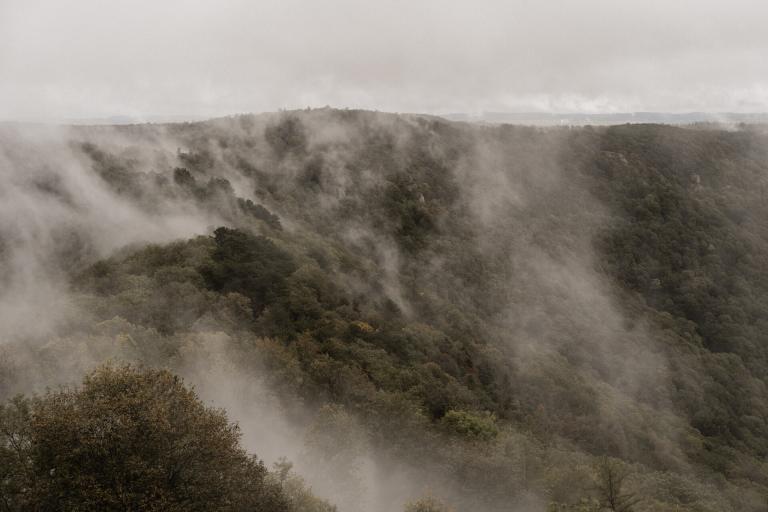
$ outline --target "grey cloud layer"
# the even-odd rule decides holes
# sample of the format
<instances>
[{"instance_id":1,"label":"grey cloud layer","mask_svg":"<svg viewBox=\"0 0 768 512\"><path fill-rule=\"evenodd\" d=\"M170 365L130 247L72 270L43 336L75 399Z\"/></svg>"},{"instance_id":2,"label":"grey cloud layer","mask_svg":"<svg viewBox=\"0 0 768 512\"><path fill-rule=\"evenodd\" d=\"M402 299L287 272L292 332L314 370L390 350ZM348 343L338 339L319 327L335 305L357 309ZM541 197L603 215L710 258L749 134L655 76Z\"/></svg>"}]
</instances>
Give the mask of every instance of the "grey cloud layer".
<instances>
[{"instance_id":1,"label":"grey cloud layer","mask_svg":"<svg viewBox=\"0 0 768 512\"><path fill-rule=\"evenodd\" d=\"M551 1L418 2L286 1L109 2L82 0L70 2L3 0L0 4L0 119L43 119L116 115L210 115L327 104L388 110L437 112L495 110L617 111L648 110L760 111L768 109L768 67L762 64L768 41L763 25L768 16L768 3L750 0L718 1Z\"/></svg>"}]
</instances>

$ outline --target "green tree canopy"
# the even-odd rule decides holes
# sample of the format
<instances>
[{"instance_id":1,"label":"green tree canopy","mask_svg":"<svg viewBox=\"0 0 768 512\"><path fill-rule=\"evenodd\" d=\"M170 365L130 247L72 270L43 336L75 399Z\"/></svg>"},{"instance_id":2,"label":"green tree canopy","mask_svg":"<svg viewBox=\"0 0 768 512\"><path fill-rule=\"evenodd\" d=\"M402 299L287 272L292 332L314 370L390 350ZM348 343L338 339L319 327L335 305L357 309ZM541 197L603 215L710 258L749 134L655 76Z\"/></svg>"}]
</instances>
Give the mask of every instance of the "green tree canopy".
<instances>
[{"instance_id":1,"label":"green tree canopy","mask_svg":"<svg viewBox=\"0 0 768 512\"><path fill-rule=\"evenodd\" d=\"M40 397L15 399L0 409L0 509L11 511L42 510L162 511L262 511L277 512L290 509L279 484L271 480L263 463L240 448L240 432L237 425L229 422L223 411L206 407L190 388L185 387L180 378L165 370L140 369L130 366L104 366L87 375L80 387L49 392Z\"/></svg>"}]
</instances>

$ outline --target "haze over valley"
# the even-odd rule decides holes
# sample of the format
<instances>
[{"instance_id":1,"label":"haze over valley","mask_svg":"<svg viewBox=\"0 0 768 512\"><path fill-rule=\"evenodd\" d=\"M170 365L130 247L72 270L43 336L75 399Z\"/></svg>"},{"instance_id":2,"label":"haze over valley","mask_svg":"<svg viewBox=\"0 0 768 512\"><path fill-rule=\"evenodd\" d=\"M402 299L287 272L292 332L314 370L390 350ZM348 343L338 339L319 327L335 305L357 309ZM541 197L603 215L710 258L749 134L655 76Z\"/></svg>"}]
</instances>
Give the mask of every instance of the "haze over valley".
<instances>
[{"instance_id":1,"label":"haze over valley","mask_svg":"<svg viewBox=\"0 0 768 512\"><path fill-rule=\"evenodd\" d=\"M768 44L758 25L765 8L751 2L697 4L702 23L694 25L680 6L632 2L621 12L610 2L561 3L558 9L519 2L391 4L225 3L166 6L117 2L112 12L83 0L69 6L0 1L0 355L0 511L104 510L318 512L528 512L763 511L768 498L768 145L765 69L755 59Z\"/></svg>"}]
</instances>

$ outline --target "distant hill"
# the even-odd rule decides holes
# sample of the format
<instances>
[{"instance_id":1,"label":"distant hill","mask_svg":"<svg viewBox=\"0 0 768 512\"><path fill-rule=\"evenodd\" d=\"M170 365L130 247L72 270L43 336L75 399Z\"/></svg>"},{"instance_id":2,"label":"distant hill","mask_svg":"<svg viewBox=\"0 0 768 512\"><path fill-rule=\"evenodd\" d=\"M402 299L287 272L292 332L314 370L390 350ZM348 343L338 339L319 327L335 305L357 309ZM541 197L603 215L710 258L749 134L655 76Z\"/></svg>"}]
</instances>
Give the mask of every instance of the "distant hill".
<instances>
[{"instance_id":1,"label":"distant hill","mask_svg":"<svg viewBox=\"0 0 768 512\"><path fill-rule=\"evenodd\" d=\"M613 113L596 113L592 114L576 113L521 112L517 113L506 112L484 112L479 114L456 113L446 114L442 117L451 120L500 124L504 123L530 125L572 125L576 126L591 125L645 124L661 124L684 125L698 123L713 123L729 125L736 125L741 123L754 124L768 123L768 113L733 113L729 112L717 113L698 112L682 113L648 112Z\"/></svg>"},{"instance_id":2,"label":"distant hill","mask_svg":"<svg viewBox=\"0 0 768 512\"><path fill-rule=\"evenodd\" d=\"M541 126L570 126L636 124L707 125L736 126L740 124L768 124L768 113L700 112L677 113L659 112L592 113L562 112L483 112L481 113L450 113L438 115L446 120L495 124L511 124ZM206 120L206 116L178 114L180 115L155 115L141 116L119 115L91 118L72 118L60 120L60 124L75 125L122 125L151 123L160 124L187 122L198 122Z\"/></svg>"}]
</instances>

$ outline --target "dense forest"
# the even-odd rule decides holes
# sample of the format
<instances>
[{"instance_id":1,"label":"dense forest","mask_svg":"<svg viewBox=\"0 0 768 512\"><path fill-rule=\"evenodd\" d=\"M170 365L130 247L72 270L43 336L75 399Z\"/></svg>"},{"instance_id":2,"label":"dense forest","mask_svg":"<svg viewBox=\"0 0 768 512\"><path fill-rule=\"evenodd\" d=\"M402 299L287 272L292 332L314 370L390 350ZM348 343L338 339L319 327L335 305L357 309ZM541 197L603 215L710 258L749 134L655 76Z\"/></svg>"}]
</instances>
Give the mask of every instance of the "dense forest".
<instances>
[{"instance_id":1,"label":"dense forest","mask_svg":"<svg viewBox=\"0 0 768 512\"><path fill-rule=\"evenodd\" d=\"M319 109L231 117L196 123L51 128L19 125L0 126L0 459L0 510L108 510L465 511L760 511L768 509L768 131L758 127L641 125L540 128L451 122L435 117L346 110Z\"/></svg>"}]
</instances>

